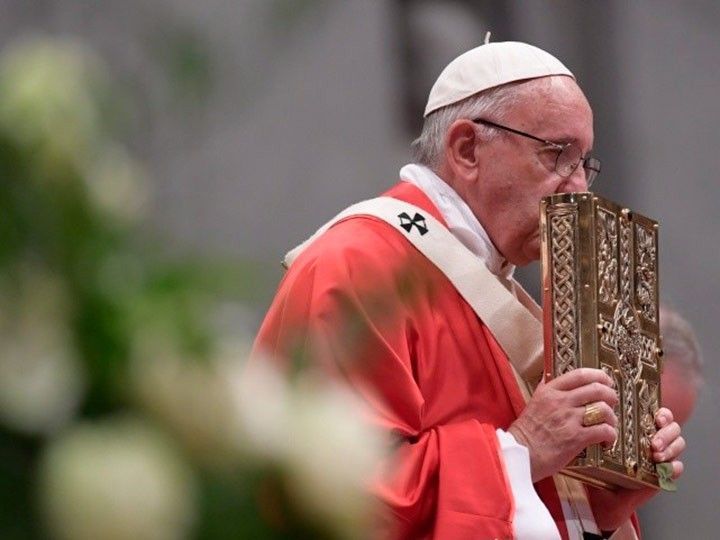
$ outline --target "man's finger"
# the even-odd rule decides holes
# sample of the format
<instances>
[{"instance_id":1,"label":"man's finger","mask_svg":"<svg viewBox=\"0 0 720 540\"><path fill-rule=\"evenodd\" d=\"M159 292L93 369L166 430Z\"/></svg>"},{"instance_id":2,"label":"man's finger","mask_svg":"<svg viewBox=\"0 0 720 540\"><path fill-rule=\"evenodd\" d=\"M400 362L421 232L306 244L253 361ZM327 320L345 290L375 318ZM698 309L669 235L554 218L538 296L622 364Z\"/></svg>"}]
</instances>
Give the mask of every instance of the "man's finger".
<instances>
[{"instance_id":1,"label":"man's finger","mask_svg":"<svg viewBox=\"0 0 720 540\"><path fill-rule=\"evenodd\" d=\"M672 462L673 470L672 479L675 480L677 479L683 474L684 470L684 465L682 461L676 460Z\"/></svg>"},{"instance_id":2,"label":"man's finger","mask_svg":"<svg viewBox=\"0 0 720 540\"><path fill-rule=\"evenodd\" d=\"M657 427L662 428L668 425L674 421L673 413L669 409L665 407L661 407L655 414L655 420Z\"/></svg>"},{"instance_id":3,"label":"man's finger","mask_svg":"<svg viewBox=\"0 0 720 540\"><path fill-rule=\"evenodd\" d=\"M562 390L570 390L596 382L612 387L613 383L612 378L602 370L593 368L577 368L556 378L547 384L552 385L555 389Z\"/></svg>"},{"instance_id":4,"label":"man's finger","mask_svg":"<svg viewBox=\"0 0 720 540\"><path fill-rule=\"evenodd\" d=\"M583 448L584 448L592 444L598 444L613 445L617 437L617 432L616 428L607 423L600 424L583 428L582 432L584 436L584 441Z\"/></svg>"},{"instance_id":5,"label":"man's finger","mask_svg":"<svg viewBox=\"0 0 720 540\"><path fill-rule=\"evenodd\" d=\"M598 424L606 423L614 428L617 427L618 421L613 409L606 403L602 401L597 401L579 408L580 414L580 422L582 426L587 427ZM588 413L590 407L598 411L596 415L597 419L592 419L588 418Z\"/></svg>"},{"instance_id":6,"label":"man's finger","mask_svg":"<svg viewBox=\"0 0 720 540\"><path fill-rule=\"evenodd\" d=\"M653 459L657 462L666 462L671 461L680 456L685 449L686 445L685 441L683 437L679 437L674 440L662 451L657 451L653 453Z\"/></svg>"},{"instance_id":7,"label":"man's finger","mask_svg":"<svg viewBox=\"0 0 720 540\"><path fill-rule=\"evenodd\" d=\"M659 452L664 450L669 444L680 436L681 432L680 426L675 422L672 423L662 428L653 436L652 443L653 450Z\"/></svg>"},{"instance_id":8,"label":"man's finger","mask_svg":"<svg viewBox=\"0 0 720 540\"><path fill-rule=\"evenodd\" d=\"M612 388L600 382L594 382L589 384L576 388L568 392L568 398L571 405L576 407L599 401L606 403L613 408L618 403L619 399L616 391Z\"/></svg>"}]
</instances>

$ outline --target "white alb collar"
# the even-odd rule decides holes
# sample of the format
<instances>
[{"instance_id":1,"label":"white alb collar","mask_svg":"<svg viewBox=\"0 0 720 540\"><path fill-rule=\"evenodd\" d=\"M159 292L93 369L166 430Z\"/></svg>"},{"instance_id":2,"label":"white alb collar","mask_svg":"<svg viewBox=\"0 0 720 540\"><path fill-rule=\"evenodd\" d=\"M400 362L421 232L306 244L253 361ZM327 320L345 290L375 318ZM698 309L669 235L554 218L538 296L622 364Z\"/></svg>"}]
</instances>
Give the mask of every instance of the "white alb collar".
<instances>
[{"instance_id":1,"label":"white alb collar","mask_svg":"<svg viewBox=\"0 0 720 540\"><path fill-rule=\"evenodd\" d=\"M437 208L447 224L450 231L471 251L483 260L490 271L496 275L508 278L512 276L515 266L509 263L500 253L490 239L486 232L465 201L443 180L427 167L414 163L403 166L400 171L400 179L414 185L424 192Z\"/></svg>"}]
</instances>

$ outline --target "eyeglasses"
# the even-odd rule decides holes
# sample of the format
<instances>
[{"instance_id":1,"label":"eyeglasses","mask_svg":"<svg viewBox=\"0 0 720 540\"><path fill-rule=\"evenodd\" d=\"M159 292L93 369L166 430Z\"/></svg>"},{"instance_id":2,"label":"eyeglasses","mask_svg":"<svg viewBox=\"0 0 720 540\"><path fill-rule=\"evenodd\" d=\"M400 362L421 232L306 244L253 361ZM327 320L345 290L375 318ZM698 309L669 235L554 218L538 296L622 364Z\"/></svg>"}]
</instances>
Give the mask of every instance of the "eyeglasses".
<instances>
[{"instance_id":1,"label":"eyeglasses","mask_svg":"<svg viewBox=\"0 0 720 540\"><path fill-rule=\"evenodd\" d=\"M489 126L506 131L541 142L557 151L558 152L555 164L555 172L564 178L570 177L581 163L582 163L586 173L586 180L588 188L590 187L599 174L601 169L601 164L599 160L590 156L583 157L580 148L573 143L562 144L544 139L527 133L480 118L475 118L473 122Z\"/></svg>"}]
</instances>

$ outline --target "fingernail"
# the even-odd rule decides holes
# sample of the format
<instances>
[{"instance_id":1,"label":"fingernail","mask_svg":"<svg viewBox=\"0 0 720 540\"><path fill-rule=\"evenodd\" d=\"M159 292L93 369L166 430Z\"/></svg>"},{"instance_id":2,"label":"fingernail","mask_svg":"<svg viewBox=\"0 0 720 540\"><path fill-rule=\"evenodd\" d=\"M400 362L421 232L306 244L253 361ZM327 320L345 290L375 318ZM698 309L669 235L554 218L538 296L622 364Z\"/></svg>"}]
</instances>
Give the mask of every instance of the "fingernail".
<instances>
[{"instance_id":1,"label":"fingernail","mask_svg":"<svg viewBox=\"0 0 720 540\"><path fill-rule=\"evenodd\" d=\"M663 442L659 439L655 439L652 443L653 448L657 451L659 452L663 450L664 446Z\"/></svg>"}]
</instances>

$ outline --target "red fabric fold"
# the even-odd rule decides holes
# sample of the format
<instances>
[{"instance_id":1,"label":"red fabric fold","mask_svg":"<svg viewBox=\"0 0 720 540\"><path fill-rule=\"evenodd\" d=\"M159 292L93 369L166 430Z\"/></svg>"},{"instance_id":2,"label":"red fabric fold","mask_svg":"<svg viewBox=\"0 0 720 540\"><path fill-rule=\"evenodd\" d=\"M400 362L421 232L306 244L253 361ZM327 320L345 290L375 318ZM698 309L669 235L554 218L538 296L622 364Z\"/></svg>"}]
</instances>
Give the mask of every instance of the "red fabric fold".
<instances>
[{"instance_id":1,"label":"red fabric fold","mask_svg":"<svg viewBox=\"0 0 720 540\"><path fill-rule=\"evenodd\" d=\"M369 406L370 421L400 441L393 457L394 468L373 487L391 517L381 536L400 538L479 539L512 537L513 502L494 429L508 427L524 405L506 356L490 333L449 281L399 233L378 219L357 216L335 225L298 256L286 275L258 335L255 348L287 360L313 365L348 383ZM386 194L414 204L442 219L423 193L410 184L401 183Z\"/></svg>"}]
</instances>

